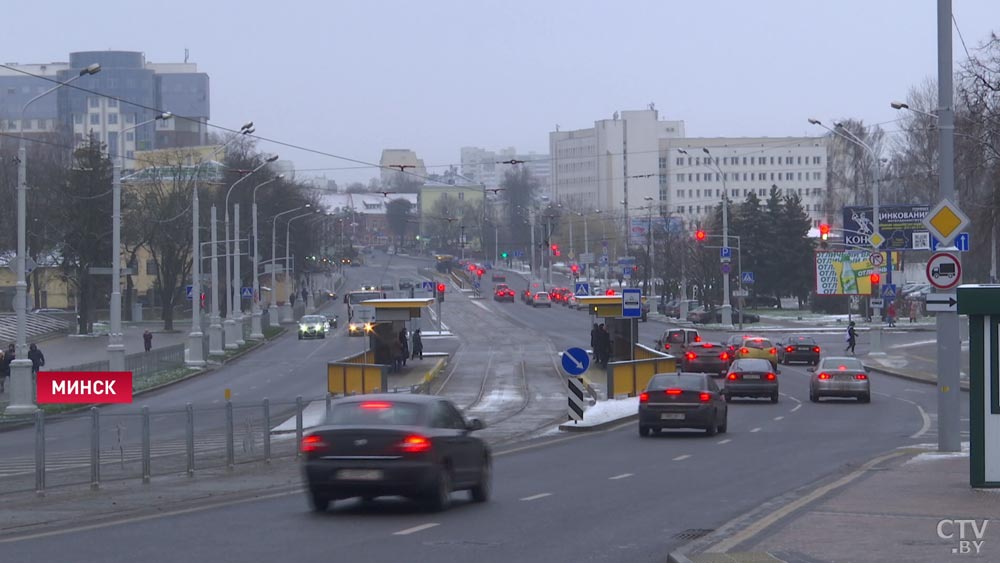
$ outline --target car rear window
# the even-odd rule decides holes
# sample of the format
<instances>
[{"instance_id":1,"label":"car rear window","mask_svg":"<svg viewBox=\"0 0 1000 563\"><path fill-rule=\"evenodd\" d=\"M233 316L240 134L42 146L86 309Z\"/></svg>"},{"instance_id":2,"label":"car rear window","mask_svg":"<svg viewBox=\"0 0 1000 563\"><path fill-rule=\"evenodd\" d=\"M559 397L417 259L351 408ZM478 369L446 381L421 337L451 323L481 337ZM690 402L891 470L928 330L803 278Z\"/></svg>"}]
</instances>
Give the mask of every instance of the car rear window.
<instances>
[{"instance_id":1,"label":"car rear window","mask_svg":"<svg viewBox=\"0 0 1000 563\"><path fill-rule=\"evenodd\" d=\"M766 339L759 339L756 338L752 339L745 339L743 345L748 348L759 349L767 349L773 347L770 341Z\"/></svg>"},{"instance_id":2,"label":"car rear window","mask_svg":"<svg viewBox=\"0 0 1000 563\"><path fill-rule=\"evenodd\" d=\"M671 343L684 343L685 341L684 333L681 331L675 331L668 333L667 341Z\"/></svg>"},{"instance_id":3,"label":"car rear window","mask_svg":"<svg viewBox=\"0 0 1000 563\"><path fill-rule=\"evenodd\" d=\"M418 425L421 421L424 409L423 405L418 404L376 400L337 404L333 407L327 419L327 424L338 425L377 426Z\"/></svg>"},{"instance_id":4,"label":"car rear window","mask_svg":"<svg viewBox=\"0 0 1000 563\"><path fill-rule=\"evenodd\" d=\"M860 360L848 358L841 359L828 359L823 361L820 366L820 370L835 371L864 371L864 367Z\"/></svg>"},{"instance_id":5,"label":"car rear window","mask_svg":"<svg viewBox=\"0 0 1000 563\"><path fill-rule=\"evenodd\" d=\"M769 361L761 359L742 359L734 362L730 371L736 372L743 371L756 371L771 372L771 365Z\"/></svg>"},{"instance_id":6,"label":"car rear window","mask_svg":"<svg viewBox=\"0 0 1000 563\"><path fill-rule=\"evenodd\" d=\"M701 375L687 374L665 374L663 375L657 375L652 378L647 386L647 390L663 390L671 388L679 388L685 390L695 390L697 391L705 389L705 376Z\"/></svg>"},{"instance_id":7,"label":"car rear window","mask_svg":"<svg viewBox=\"0 0 1000 563\"><path fill-rule=\"evenodd\" d=\"M796 337L790 337L788 341L789 345L790 344L814 345L815 341L812 337L798 336Z\"/></svg>"}]
</instances>

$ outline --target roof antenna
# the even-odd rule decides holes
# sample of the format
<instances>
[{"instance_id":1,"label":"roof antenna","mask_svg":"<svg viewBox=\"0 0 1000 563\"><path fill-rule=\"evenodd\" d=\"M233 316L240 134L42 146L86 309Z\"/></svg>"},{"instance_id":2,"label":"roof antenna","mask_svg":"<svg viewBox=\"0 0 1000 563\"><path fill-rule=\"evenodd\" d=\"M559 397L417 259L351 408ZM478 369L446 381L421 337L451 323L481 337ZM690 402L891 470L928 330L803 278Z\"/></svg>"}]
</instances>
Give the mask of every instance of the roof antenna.
<instances>
[{"instance_id":1,"label":"roof antenna","mask_svg":"<svg viewBox=\"0 0 1000 563\"><path fill-rule=\"evenodd\" d=\"M184 50L184 63L188 63L189 55L189 50L190 49L186 48Z\"/></svg>"}]
</instances>

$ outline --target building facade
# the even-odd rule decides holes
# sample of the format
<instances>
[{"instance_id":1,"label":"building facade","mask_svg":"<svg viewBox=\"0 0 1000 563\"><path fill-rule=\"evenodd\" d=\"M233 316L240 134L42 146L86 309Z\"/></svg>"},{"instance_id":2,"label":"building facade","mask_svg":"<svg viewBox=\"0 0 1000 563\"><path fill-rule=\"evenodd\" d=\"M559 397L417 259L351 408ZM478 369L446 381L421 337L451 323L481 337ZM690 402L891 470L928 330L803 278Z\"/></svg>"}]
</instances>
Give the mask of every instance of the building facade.
<instances>
[{"instance_id":1,"label":"building facade","mask_svg":"<svg viewBox=\"0 0 1000 563\"><path fill-rule=\"evenodd\" d=\"M417 157L416 153L409 149L383 149L379 163L381 167L380 179L383 186L390 186L400 178L406 178L413 182L423 183L427 177L427 170L423 160Z\"/></svg>"},{"instance_id":2,"label":"building facade","mask_svg":"<svg viewBox=\"0 0 1000 563\"><path fill-rule=\"evenodd\" d=\"M730 201L737 204L743 201L752 190L764 201L774 185L782 195L798 194L815 227L829 219L824 203L827 190L827 137L758 138L697 138L661 139L659 151L658 198L663 213L683 217L688 226L696 224L707 216L722 200L723 190L727 190Z\"/></svg>"},{"instance_id":3,"label":"building facade","mask_svg":"<svg viewBox=\"0 0 1000 563\"><path fill-rule=\"evenodd\" d=\"M539 183L539 189L543 194L548 195L551 176L551 160L549 155L532 152L524 153L518 153L514 147L508 147L494 151L477 147L461 147L461 174L469 180L482 183L491 188L498 187L503 181L505 173L514 166L523 166L529 169L531 174ZM515 160L519 164L512 164Z\"/></svg>"},{"instance_id":4,"label":"building facade","mask_svg":"<svg viewBox=\"0 0 1000 563\"><path fill-rule=\"evenodd\" d=\"M550 182L550 199L577 209L599 209L612 212L622 211L626 200L629 207L641 205L645 197L659 198L658 165L660 139L684 138L684 121L661 121L657 110L652 108L645 110L616 112L611 119L597 120L592 128L549 132L551 177Z\"/></svg>"},{"instance_id":5,"label":"building facade","mask_svg":"<svg viewBox=\"0 0 1000 563\"><path fill-rule=\"evenodd\" d=\"M201 145L207 144L207 122L210 116L209 75L198 71L195 63L175 63L159 64L146 61L144 53L127 51L86 51L70 53L68 63L9 65L13 69L0 69L0 123L6 131L34 135L56 132L70 132L77 143L92 135L107 146L111 155L123 154L128 160L125 168L133 168L134 151ZM65 82L92 64L101 64L100 73L81 77L73 83L77 88L59 88L54 95L43 97L29 106L22 121L21 110L28 101L54 86L54 81ZM172 112L174 119L154 122L137 129L135 125L154 118L158 113L149 107Z\"/></svg>"}]
</instances>

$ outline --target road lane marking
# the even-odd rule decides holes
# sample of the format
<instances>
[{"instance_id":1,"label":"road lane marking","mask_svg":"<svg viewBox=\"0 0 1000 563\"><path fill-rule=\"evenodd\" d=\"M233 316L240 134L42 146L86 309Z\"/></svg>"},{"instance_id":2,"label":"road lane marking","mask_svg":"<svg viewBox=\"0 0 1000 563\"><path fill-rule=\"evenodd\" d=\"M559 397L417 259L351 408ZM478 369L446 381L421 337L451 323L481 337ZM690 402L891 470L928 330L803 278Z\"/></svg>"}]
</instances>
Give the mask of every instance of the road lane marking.
<instances>
[{"instance_id":1,"label":"road lane marking","mask_svg":"<svg viewBox=\"0 0 1000 563\"><path fill-rule=\"evenodd\" d=\"M783 416L776 416L778 417L774 417L775 422L776 421L779 421L783 419L785 417Z\"/></svg>"},{"instance_id":2,"label":"road lane marking","mask_svg":"<svg viewBox=\"0 0 1000 563\"><path fill-rule=\"evenodd\" d=\"M802 403L800 403L790 410L790 412L794 412L801 408L802 407Z\"/></svg>"},{"instance_id":3,"label":"road lane marking","mask_svg":"<svg viewBox=\"0 0 1000 563\"><path fill-rule=\"evenodd\" d=\"M472 304L477 306L488 312L492 312L491 309L481 302L479 301L474 300L470 302L472 303Z\"/></svg>"},{"instance_id":4,"label":"road lane marking","mask_svg":"<svg viewBox=\"0 0 1000 563\"><path fill-rule=\"evenodd\" d=\"M519 500L524 501L530 501L539 499L550 496L553 494L551 493L542 493L530 496L519 499Z\"/></svg>"},{"instance_id":5,"label":"road lane marking","mask_svg":"<svg viewBox=\"0 0 1000 563\"><path fill-rule=\"evenodd\" d=\"M622 479L633 476L633 474L631 473L625 473L611 477L609 477L609 480L617 480Z\"/></svg>"},{"instance_id":6,"label":"road lane marking","mask_svg":"<svg viewBox=\"0 0 1000 563\"><path fill-rule=\"evenodd\" d=\"M761 427L757 427L750 430L751 433L755 433L760 431L761 429Z\"/></svg>"},{"instance_id":7,"label":"road lane marking","mask_svg":"<svg viewBox=\"0 0 1000 563\"><path fill-rule=\"evenodd\" d=\"M693 457L689 454L685 454L680 456L673 458L673 461L680 461Z\"/></svg>"},{"instance_id":8,"label":"road lane marking","mask_svg":"<svg viewBox=\"0 0 1000 563\"><path fill-rule=\"evenodd\" d=\"M428 529L441 525L435 522L431 522L412 527L407 529L401 530L393 533L393 535L398 535L403 536L408 535Z\"/></svg>"},{"instance_id":9,"label":"road lane marking","mask_svg":"<svg viewBox=\"0 0 1000 563\"><path fill-rule=\"evenodd\" d=\"M732 440L727 438L716 443L719 445L725 444L731 442Z\"/></svg>"},{"instance_id":10,"label":"road lane marking","mask_svg":"<svg viewBox=\"0 0 1000 563\"><path fill-rule=\"evenodd\" d=\"M883 396L889 398L894 398L914 406L918 409L922 419L922 425L920 430L910 436L910 439L915 439L921 437L929 431L931 426L931 420L929 415L923 408L922 406L915 402L910 400L880 392L874 392L875 395Z\"/></svg>"}]
</instances>

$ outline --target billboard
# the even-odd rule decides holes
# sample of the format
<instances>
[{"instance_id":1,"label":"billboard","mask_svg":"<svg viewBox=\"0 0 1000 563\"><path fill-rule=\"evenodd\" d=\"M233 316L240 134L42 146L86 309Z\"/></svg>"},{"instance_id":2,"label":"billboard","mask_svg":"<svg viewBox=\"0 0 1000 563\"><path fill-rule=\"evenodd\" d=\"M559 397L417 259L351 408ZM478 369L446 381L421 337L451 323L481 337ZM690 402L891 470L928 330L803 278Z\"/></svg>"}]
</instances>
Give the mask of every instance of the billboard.
<instances>
[{"instance_id":1,"label":"billboard","mask_svg":"<svg viewBox=\"0 0 1000 563\"><path fill-rule=\"evenodd\" d=\"M926 248L926 227L921 223L929 212L929 205L888 205L879 207L879 230L887 240L880 248L884 250L910 250L916 248ZM874 216L872 207L852 206L843 208L843 223L845 243L852 246L871 247L870 237L874 229ZM918 243L914 246L914 236L917 232Z\"/></svg>"},{"instance_id":2,"label":"billboard","mask_svg":"<svg viewBox=\"0 0 1000 563\"><path fill-rule=\"evenodd\" d=\"M871 252L866 250L849 250L847 251L821 251L816 253L816 295L871 295L870 275L875 271L870 261Z\"/></svg>"},{"instance_id":3,"label":"billboard","mask_svg":"<svg viewBox=\"0 0 1000 563\"><path fill-rule=\"evenodd\" d=\"M683 219L679 217L666 217L656 216L650 217L636 216L630 217L629 242L630 246L644 246L649 242L647 229L652 227L652 237L657 238L669 233L679 233L683 231L684 227Z\"/></svg>"}]
</instances>

